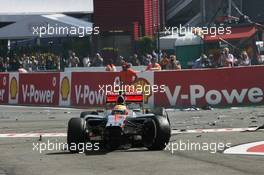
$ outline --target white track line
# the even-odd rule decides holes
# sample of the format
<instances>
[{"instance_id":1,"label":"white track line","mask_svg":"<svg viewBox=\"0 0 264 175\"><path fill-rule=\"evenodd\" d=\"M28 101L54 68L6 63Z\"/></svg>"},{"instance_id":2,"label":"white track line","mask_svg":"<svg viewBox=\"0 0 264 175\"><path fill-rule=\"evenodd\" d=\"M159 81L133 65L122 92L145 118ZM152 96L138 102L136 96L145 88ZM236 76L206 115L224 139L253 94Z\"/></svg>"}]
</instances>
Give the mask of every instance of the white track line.
<instances>
[{"instance_id":1,"label":"white track line","mask_svg":"<svg viewBox=\"0 0 264 175\"><path fill-rule=\"evenodd\" d=\"M252 132L257 130L259 128L255 127L253 128L227 128L211 129L202 129L186 130L172 130L171 134L182 134L199 133L212 133L229 132L241 132L250 131Z\"/></svg>"},{"instance_id":2,"label":"white track line","mask_svg":"<svg viewBox=\"0 0 264 175\"><path fill-rule=\"evenodd\" d=\"M0 107L9 108L14 108L27 109L31 109L29 108L34 109L44 109L59 110L78 110L76 111L84 110L83 108L79 108L63 107L54 107L38 106L28 106L12 105L0 105Z\"/></svg>"},{"instance_id":3,"label":"white track line","mask_svg":"<svg viewBox=\"0 0 264 175\"><path fill-rule=\"evenodd\" d=\"M243 132L247 131L252 132L257 130L259 128L221 128L217 129L203 129L185 130L186 131L178 130L172 130L171 133L172 135L179 134L187 134L204 133L213 133L230 132ZM68 135L65 133L3 133L5 134L0 134L0 138L26 138L41 137L39 136L46 137L65 137Z\"/></svg>"},{"instance_id":4,"label":"white track line","mask_svg":"<svg viewBox=\"0 0 264 175\"><path fill-rule=\"evenodd\" d=\"M39 136L46 137L65 137L68 135L65 133L8 133L4 134L0 134L0 138L28 138L41 137Z\"/></svg>"}]
</instances>

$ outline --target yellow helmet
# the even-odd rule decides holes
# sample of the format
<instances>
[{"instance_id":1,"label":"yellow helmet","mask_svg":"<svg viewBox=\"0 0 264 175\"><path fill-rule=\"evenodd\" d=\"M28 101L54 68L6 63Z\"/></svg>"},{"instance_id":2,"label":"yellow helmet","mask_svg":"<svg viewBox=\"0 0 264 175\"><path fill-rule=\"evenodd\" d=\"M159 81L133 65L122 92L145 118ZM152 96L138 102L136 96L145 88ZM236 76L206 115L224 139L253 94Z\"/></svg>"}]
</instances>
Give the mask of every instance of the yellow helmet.
<instances>
[{"instance_id":1,"label":"yellow helmet","mask_svg":"<svg viewBox=\"0 0 264 175\"><path fill-rule=\"evenodd\" d=\"M125 105L116 105L113 110L126 110L127 109Z\"/></svg>"},{"instance_id":2,"label":"yellow helmet","mask_svg":"<svg viewBox=\"0 0 264 175\"><path fill-rule=\"evenodd\" d=\"M129 112L127 112L127 107L124 105L116 105L113 109L113 114L118 114L116 113L125 115Z\"/></svg>"}]
</instances>

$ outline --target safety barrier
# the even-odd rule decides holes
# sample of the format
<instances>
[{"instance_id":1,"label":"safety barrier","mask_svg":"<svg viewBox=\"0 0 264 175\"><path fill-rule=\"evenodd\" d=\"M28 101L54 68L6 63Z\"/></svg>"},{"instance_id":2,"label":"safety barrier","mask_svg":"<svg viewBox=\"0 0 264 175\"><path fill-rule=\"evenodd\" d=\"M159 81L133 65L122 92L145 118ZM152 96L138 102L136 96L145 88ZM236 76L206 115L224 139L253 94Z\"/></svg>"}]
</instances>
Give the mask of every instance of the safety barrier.
<instances>
[{"instance_id":1,"label":"safety barrier","mask_svg":"<svg viewBox=\"0 0 264 175\"><path fill-rule=\"evenodd\" d=\"M147 89L143 88L145 92L144 99L145 103L150 106L180 107L199 106L203 106L207 105L214 106L230 106L254 104L263 104L264 78L264 66L255 66L253 67L225 68L217 69L195 70L170 71L152 72L137 72L137 78L130 84L135 86L148 87ZM89 107L94 107L103 106L105 99L104 90L108 90L120 82L120 72L63 72L61 73L0 73L0 104L6 104L56 106ZM153 91L149 91L151 86Z\"/></svg>"}]
</instances>

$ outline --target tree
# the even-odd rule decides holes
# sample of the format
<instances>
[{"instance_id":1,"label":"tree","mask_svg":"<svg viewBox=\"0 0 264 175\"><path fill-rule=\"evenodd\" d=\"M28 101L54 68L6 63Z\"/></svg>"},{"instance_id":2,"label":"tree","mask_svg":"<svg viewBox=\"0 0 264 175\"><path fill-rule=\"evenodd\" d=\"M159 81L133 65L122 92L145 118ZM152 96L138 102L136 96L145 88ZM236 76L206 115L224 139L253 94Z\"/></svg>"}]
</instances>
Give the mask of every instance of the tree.
<instances>
[{"instance_id":1,"label":"tree","mask_svg":"<svg viewBox=\"0 0 264 175\"><path fill-rule=\"evenodd\" d=\"M147 53L153 53L151 52L155 49L155 45L154 40L152 37L150 37L144 36L146 37L142 37L137 41L136 45L136 49L138 53L138 54L143 55Z\"/></svg>"}]
</instances>

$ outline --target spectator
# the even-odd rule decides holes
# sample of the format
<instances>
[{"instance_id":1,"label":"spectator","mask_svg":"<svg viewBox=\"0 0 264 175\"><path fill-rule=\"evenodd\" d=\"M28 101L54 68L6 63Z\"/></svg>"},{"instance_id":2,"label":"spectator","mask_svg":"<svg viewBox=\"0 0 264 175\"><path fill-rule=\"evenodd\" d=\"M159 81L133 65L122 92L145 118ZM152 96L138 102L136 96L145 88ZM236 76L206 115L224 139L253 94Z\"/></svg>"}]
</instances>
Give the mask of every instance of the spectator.
<instances>
[{"instance_id":1,"label":"spectator","mask_svg":"<svg viewBox=\"0 0 264 175\"><path fill-rule=\"evenodd\" d=\"M64 71L66 66L67 66L67 58L66 60L64 56L61 56L60 59L60 67L62 71Z\"/></svg>"},{"instance_id":2,"label":"spectator","mask_svg":"<svg viewBox=\"0 0 264 175\"><path fill-rule=\"evenodd\" d=\"M48 57L46 61L46 69L49 70L50 70L54 69L54 66L53 61L51 55L48 55Z\"/></svg>"},{"instance_id":3,"label":"spectator","mask_svg":"<svg viewBox=\"0 0 264 175\"><path fill-rule=\"evenodd\" d=\"M3 63L5 63L4 67L5 65L5 71L9 71L10 67L10 63L9 65L10 61L10 58L8 57L6 57L6 61Z\"/></svg>"},{"instance_id":4,"label":"spectator","mask_svg":"<svg viewBox=\"0 0 264 175\"><path fill-rule=\"evenodd\" d=\"M5 72L6 71L5 67L5 63L3 58L1 56L0 58L0 72Z\"/></svg>"},{"instance_id":5,"label":"spectator","mask_svg":"<svg viewBox=\"0 0 264 175\"><path fill-rule=\"evenodd\" d=\"M263 65L264 63L264 55L257 54L255 58L256 58L258 65ZM255 59L251 59L251 65L253 65L252 61Z\"/></svg>"},{"instance_id":6,"label":"spectator","mask_svg":"<svg viewBox=\"0 0 264 175\"><path fill-rule=\"evenodd\" d=\"M31 64L31 62L29 56L28 56L25 54L23 54L23 56L21 58L22 67L27 70L29 70L29 68Z\"/></svg>"},{"instance_id":7,"label":"spectator","mask_svg":"<svg viewBox=\"0 0 264 175\"><path fill-rule=\"evenodd\" d=\"M10 71L17 71L19 67L20 69L20 65L21 67L22 65L17 57L12 58L14 59L10 59Z\"/></svg>"},{"instance_id":8,"label":"spectator","mask_svg":"<svg viewBox=\"0 0 264 175\"><path fill-rule=\"evenodd\" d=\"M158 52L157 54L155 50L153 50L152 53L152 57L158 58Z\"/></svg>"},{"instance_id":9,"label":"spectator","mask_svg":"<svg viewBox=\"0 0 264 175\"><path fill-rule=\"evenodd\" d=\"M211 63L211 68L216 68L220 66L220 61L219 57L217 57L212 54L210 54L208 58Z\"/></svg>"},{"instance_id":10,"label":"spectator","mask_svg":"<svg viewBox=\"0 0 264 175\"><path fill-rule=\"evenodd\" d=\"M117 71L115 65L114 66L113 62L111 58L109 61L109 64L107 64L106 69L106 71L111 72L116 72Z\"/></svg>"},{"instance_id":11,"label":"spectator","mask_svg":"<svg viewBox=\"0 0 264 175\"><path fill-rule=\"evenodd\" d=\"M243 51L241 54L240 58L237 63L239 67L240 66L250 66L251 64L251 60L248 55L246 51Z\"/></svg>"},{"instance_id":12,"label":"spectator","mask_svg":"<svg viewBox=\"0 0 264 175\"><path fill-rule=\"evenodd\" d=\"M88 54L87 56L83 58L83 67L90 67L90 59Z\"/></svg>"},{"instance_id":13,"label":"spectator","mask_svg":"<svg viewBox=\"0 0 264 175\"><path fill-rule=\"evenodd\" d=\"M53 65L54 63L54 69L58 70L59 72L60 68L60 57L58 56L54 56L53 63L54 61Z\"/></svg>"},{"instance_id":14,"label":"spectator","mask_svg":"<svg viewBox=\"0 0 264 175\"><path fill-rule=\"evenodd\" d=\"M223 52L220 58L220 65L223 67L233 67L234 65L234 56L231 54L230 53L228 48L224 48L223 51Z\"/></svg>"},{"instance_id":15,"label":"spectator","mask_svg":"<svg viewBox=\"0 0 264 175\"><path fill-rule=\"evenodd\" d=\"M72 56L69 56L68 62L68 66L69 68L72 67L72 60L73 60Z\"/></svg>"},{"instance_id":16,"label":"spectator","mask_svg":"<svg viewBox=\"0 0 264 175\"><path fill-rule=\"evenodd\" d=\"M202 68L211 68L212 66L211 60L209 59L208 58L205 54L202 54L200 58L197 59L194 63L193 67L192 67L193 69Z\"/></svg>"},{"instance_id":17,"label":"spectator","mask_svg":"<svg viewBox=\"0 0 264 175\"><path fill-rule=\"evenodd\" d=\"M179 61L177 60L175 55L171 55L169 61L170 62L166 65L166 69L169 70L181 70L181 65Z\"/></svg>"},{"instance_id":18,"label":"spectator","mask_svg":"<svg viewBox=\"0 0 264 175\"><path fill-rule=\"evenodd\" d=\"M17 71L19 68L23 68L29 72L34 71L56 70L60 70L61 66L61 64L64 64L63 59L58 55L57 55L50 53L38 53L24 54L20 56L14 53L12 57L12 58L7 57L2 59L3 60L2 62L0 58L0 70L3 69L2 71Z\"/></svg>"},{"instance_id":19,"label":"spectator","mask_svg":"<svg viewBox=\"0 0 264 175\"><path fill-rule=\"evenodd\" d=\"M31 71L37 71L37 68L38 62L35 56L30 57L32 58L32 65L29 67L31 67Z\"/></svg>"},{"instance_id":20,"label":"spectator","mask_svg":"<svg viewBox=\"0 0 264 175\"><path fill-rule=\"evenodd\" d=\"M157 63L157 59L156 58L152 58L151 61L151 63L147 66L146 71L160 71L161 70L161 66Z\"/></svg>"},{"instance_id":21,"label":"spectator","mask_svg":"<svg viewBox=\"0 0 264 175\"><path fill-rule=\"evenodd\" d=\"M118 56L117 60L116 61L116 65L118 66L122 66L125 62L124 58L122 56Z\"/></svg>"},{"instance_id":22,"label":"spectator","mask_svg":"<svg viewBox=\"0 0 264 175\"><path fill-rule=\"evenodd\" d=\"M169 60L167 54L165 53L163 53L162 58L160 62L160 63L162 70L166 69L167 65L169 64Z\"/></svg>"},{"instance_id":23,"label":"spectator","mask_svg":"<svg viewBox=\"0 0 264 175\"><path fill-rule=\"evenodd\" d=\"M95 67L102 67L103 65L104 60L103 59L99 53L97 53L94 60L93 59L93 64L91 64Z\"/></svg>"},{"instance_id":24,"label":"spectator","mask_svg":"<svg viewBox=\"0 0 264 175\"><path fill-rule=\"evenodd\" d=\"M78 66L80 62L79 58L76 56L75 52L73 52L72 55L72 57L70 57L70 61L69 59L71 66L72 67L78 67Z\"/></svg>"},{"instance_id":25,"label":"spectator","mask_svg":"<svg viewBox=\"0 0 264 175\"><path fill-rule=\"evenodd\" d=\"M137 76L135 71L130 67L129 67L128 63L124 63L122 66L122 70L119 75L120 79L121 82L126 85L130 85L132 82L136 80Z\"/></svg>"},{"instance_id":26,"label":"spectator","mask_svg":"<svg viewBox=\"0 0 264 175\"><path fill-rule=\"evenodd\" d=\"M41 70L46 70L46 60L44 56L45 55L41 55L40 57L40 61L38 62L39 64L38 65L38 69Z\"/></svg>"},{"instance_id":27,"label":"spectator","mask_svg":"<svg viewBox=\"0 0 264 175\"><path fill-rule=\"evenodd\" d=\"M145 55L147 56L143 56L142 61L143 65L147 65L146 66L150 64L151 62L152 56L149 54Z\"/></svg>"},{"instance_id":28,"label":"spectator","mask_svg":"<svg viewBox=\"0 0 264 175\"><path fill-rule=\"evenodd\" d=\"M24 68L22 66L21 64L17 70L19 73L27 73L28 71Z\"/></svg>"},{"instance_id":29,"label":"spectator","mask_svg":"<svg viewBox=\"0 0 264 175\"><path fill-rule=\"evenodd\" d=\"M135 66L140 66L140 62L138 58L138 55L136 54L134 54L132 58L132 64Z\"/></svg>"}]
</instances>

